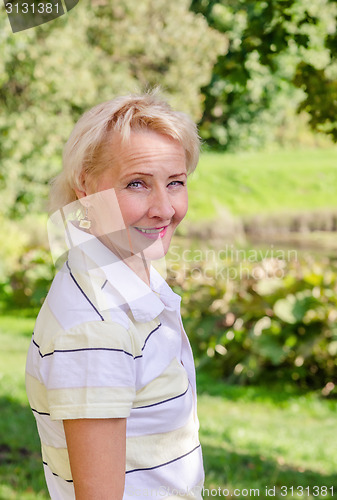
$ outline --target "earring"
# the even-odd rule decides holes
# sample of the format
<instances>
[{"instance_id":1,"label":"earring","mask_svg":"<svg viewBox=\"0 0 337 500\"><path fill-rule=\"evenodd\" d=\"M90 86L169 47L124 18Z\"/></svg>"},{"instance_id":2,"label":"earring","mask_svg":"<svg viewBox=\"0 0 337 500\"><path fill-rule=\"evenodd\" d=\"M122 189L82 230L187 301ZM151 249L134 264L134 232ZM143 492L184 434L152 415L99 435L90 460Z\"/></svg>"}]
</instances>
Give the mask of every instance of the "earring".
<instances>
[{"instance_id":1,"label":"earring","mask_svg":"<svg viewBox=\"0 0 337 500\"><path fill-rule=\"evenodd\" d=\"M83 229L90 229L91 225L91 221L88 217L88 207L85 207L85 213L84 218L80 219L79 223L79 227Z\"/></svg>"}]
</instances>

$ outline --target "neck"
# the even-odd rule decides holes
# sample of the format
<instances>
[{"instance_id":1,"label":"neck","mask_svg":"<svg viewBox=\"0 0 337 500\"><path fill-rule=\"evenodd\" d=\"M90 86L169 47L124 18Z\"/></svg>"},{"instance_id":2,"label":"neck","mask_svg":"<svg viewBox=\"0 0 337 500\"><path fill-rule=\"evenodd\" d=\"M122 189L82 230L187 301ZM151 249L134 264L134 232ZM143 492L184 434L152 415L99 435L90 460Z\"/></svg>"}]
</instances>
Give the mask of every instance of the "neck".
<instances>
[{"instance_id":1,"label":"neck","mask_svg":"<svg viewBox=\"0 0 337 500\"><path fill-rule=\"evenodd\" d=\"M144 281L149 287L150 284L150 266L151 262L146 260L144 256L143 252L136 254L129 250L124 249L112 243L111 239L104 235L100 236L95 236L107 247L121 260L131 269L136 273L138 277Z\"/></svg>"},{"instance_id":2,"label":"neck","mask_svg":"<svg viewBox=\"0 0 337 500\"><path fill-rule=\"evenodd\" d=\"M126 265L132 269L137 275L141 279L150 287L150 262L145 260L143 253L136 255L131 255L130 257L122 259Z\"/></svg>"}]
</instances>

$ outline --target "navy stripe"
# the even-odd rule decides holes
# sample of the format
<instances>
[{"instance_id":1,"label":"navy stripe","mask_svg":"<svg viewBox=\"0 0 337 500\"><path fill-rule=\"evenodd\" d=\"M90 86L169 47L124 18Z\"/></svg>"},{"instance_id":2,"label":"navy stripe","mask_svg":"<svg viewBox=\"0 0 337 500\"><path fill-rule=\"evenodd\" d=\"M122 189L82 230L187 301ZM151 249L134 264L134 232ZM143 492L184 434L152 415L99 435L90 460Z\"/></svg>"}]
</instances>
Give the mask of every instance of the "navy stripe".
<instances>
[{"instance_id":1,"label":"navy stripe","mask_svg":"<svg viewBox=\"0 0 337 500\"><path fill-rule=\"evenodd\" d=\"M144 356L143 355L143 354L137 356L133 356L133 354L126 351L122 349L110 348L83 348L63 350L54 350L53 352L45 353L47 354L42 354L40 350L40 346L36 343L34 339L32 339L33 344L38 348L39 355L43 358L49 356L53 355L55 353L68 353L72 352L91 351L104 351L121 352L127 355L132 357L134 359L138 359ZM154 330L150 332L150 333L146 339L144 344L142 348L142 352L145 347L146 343L149 338L154 332L158 330L161 325L161 322Z\"/></svg>"},{"instance_id":2,"label":"navy stripe","mask_svg":"<svg viewBox=\"0 0 337 500\"><path fill-rule=\"evenodd\" d=\"M87 300L99 316L103 322L105 320L98 310L85 293L76 280L71 271L68 261L66 263L68 269L70 273L70 275L76 285L83 295Z\"/></svg>"},{"instance_id":3,"label":"navy stripe","mask_svg":"<svg viewBox=\"0 0 337 500\"><path fill-rule=\"evenodd\" d=\"M163 467L170 464L175 462L187 456L192 453L196 450L201 447L200 443L199 445L195 447L195 448L183 455L177 458L162 464L152 467L148 468L144 468L134 469L126 472L125 474L142 471L153 470L158 468Z\"/></svg>"},{"instance_id":4,"label":"navy stripe","mask_svg":"<svg viewBox=\"0 0 337 500\"><path fill-rule=\"evenodd\" d=\"M168 399L155 403L148 405L142 406L138 406L133 408L134 410L138 409L147 408L155 406L171 401L179 398L185 395L188 391L189 387L183 393L177 396L172 397Z\"/></svg>"},{"instance_id":5,"label":"navy stripe","mask_svg":"<svg viewBox=\"0 0 337 500\"><path fill-rule=\"evenodd\" d=\"M143 351L147 342L151 335L155 332L162 326L161 323L152 331L151 331L147 337L141 350Z\"/></svg>"},{"instance_id":6,"label":"navy stripe","mask_svg":"<svg viewBox=\"0 0 337 500\"><path fill-rule=\"evenodd\" d=\"M121 352L133 358L133 354L121 349L111 348L79 348L77 349L55 350L53 351L56 353L69 353L73 352L92 351L106 351Z\"/></svg>"},{"instance_id":7,"label":"navy stripe","mask_svg":"<svg viewBox=\"0 0 337 500\"><path fill-rule=\"evenodd\" d=\"M153 467L147 468L141 468L128 471L125 472L125 474L142 471L148 470L152 470L168 465L177 461L187 456L192 453L196 450L201 447L200 443L199 445L195 447L195 448L183 455L177 458L167 462ZM43 464L48 467L54 476L59 477L61 477L60 476L52 471L51 470L47 462L43 461ZM60 478L69 483L73 483L73 480L69 480L62 478Z\"/></svg>"},{"instance_id":8,"label":"navy stripe","mask_svg":"<svg viewBox=\"0 0 337 500\"><path fill-rule=\"evenodd\" d=\"M101 288L102 290L104 288L108 280L106 279Z\"/></svg>"},{"instance_id":9,"label":"navy stripe","mask_svg":"<svg viewBox=\"0 0 337 500\"><path fill-rule=\"evenodd\" d=\"M73 483L73 480L68 480L63 478L57 474L52 471L47 462L43 461L43 463L46 467L47 466L54 476L59 477L66 482L71 483Z\"/></svg>"},{"instance_id":10,"label":"navy stripe","mask_svg":"<svg viewBox=\"0 0 337 500\"><path fill-rule=\"evenodd\" d=\"M36 343L34 339L32 339L33 344L38 348L39 355L42 357L40 358L42 358L53 355L53 352L48 353L44 354L42 354L40 350L40 346Z\"/></svg>"},{"instance_id":11,"label":"navy stripe","mask_svg":"<svg viewBox=\"0 0 337 500\"><path fill-rule=\"evenodd\" d=\"M41 412L33 408L30 409L33 411L33 412L43 416L50 416L50 414L51 413Z\"/></svg>"},{"instance_id":12,"label":"navy stripe","mask_svg":"<svg viewBox=\"0 0 337 500\"><path fill-rule=\"evenodd\" d=\"M52 352L44 354L41 353L40 348L40 347L33 339L33 343L38 349L39 354L42 358L53 355L55 353L68 353L82 351L106 351L121 352L133 358L133 354L121 349L109 348L80 348L76 349L60 350L55 350Z\"/></svg>"}]
</instances>

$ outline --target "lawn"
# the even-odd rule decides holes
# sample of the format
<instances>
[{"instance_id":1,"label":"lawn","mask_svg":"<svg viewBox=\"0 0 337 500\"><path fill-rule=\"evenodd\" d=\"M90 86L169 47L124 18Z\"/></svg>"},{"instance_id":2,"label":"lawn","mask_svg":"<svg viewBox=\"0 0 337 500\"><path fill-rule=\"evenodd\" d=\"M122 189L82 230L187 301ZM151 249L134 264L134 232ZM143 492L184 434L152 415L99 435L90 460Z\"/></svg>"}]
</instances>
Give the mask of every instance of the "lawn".
<instances>
[{"instance_id":1,"label":"lawn","mask_svg":"<svg viewBox=\"0 0 337 500\"><path fill-rule=\"evenodd\" d=\"M204 451L207 481L205 486L214 491L219 489L228 491L230 497L236 496L235 490L241 491L240 498L254 496L254 490L259 492L261 498L271 497L275 487L276 498L300 498L302 486L304 498L332 498L332 494L337 495L337 465L335 432L337 401L322 401L317 394L299 393L294 388L234 387L210 381L206 375L199 375L199 400L198 411L201 424L201 439ZM265 495L267 487L269 495Z\"/></svg>"},{"instance_id":2,"label":"lawn","mask_svg":"<svg viewBox=\"0 0 337 500\"><path fill-rule=\"evenodd\" d=\"M210 380L206 374L200 372L198 376L199 388L199 399L198 410L201 426L201 439L203 447L206 473L205 498L222 498L226 496L240 498L259 496L265 499L267 487L268 495L278 498L301 498L299 486L304 488L303 498L332 498L332 493L337 494L337 462L336 447L337 401L320 399L319 394L297 392L292 386L279 388L253 387L246 388L230 386ZM26 352L34 322L32 318L16 316L3 316L0 320L0 340L2 348L0 354L0 500L40 500L48 498L43 477L39 452L39 446L34 419L28 407L24 387L24 369ZM274 486L278 488L273 496Z\"/></svg>"},{"instance_id":3,"label":"lawn","mask_svg":"<svg viewBox=\"0 0 337 500\"><path fill-rule=\"evenodd\" d=\"M277 213L285 210L292 211L312 210L323 208L337 208L337 149L333 148L326 149L290 150L280 150L272 152L265 152L234 154L220 154L208 152L203 153L196 171L189 178L190 212L189 216L191 220L198 220L214 216L218 209L226 208L232 213L238 215L251 215L265 213Z\"/></svg>"}]
</instances>

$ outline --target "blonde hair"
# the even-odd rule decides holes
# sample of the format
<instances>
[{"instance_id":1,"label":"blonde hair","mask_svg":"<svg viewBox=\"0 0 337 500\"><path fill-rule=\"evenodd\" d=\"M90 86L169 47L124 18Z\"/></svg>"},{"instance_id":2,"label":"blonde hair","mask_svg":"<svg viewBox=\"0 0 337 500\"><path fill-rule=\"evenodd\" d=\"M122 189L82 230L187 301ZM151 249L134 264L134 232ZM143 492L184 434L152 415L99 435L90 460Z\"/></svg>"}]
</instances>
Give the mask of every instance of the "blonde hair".
<instances>
[{"instance_id":1,"label":"blonde hair","mask_svg":"<svg viewBox=\"0 0 337 500\"><path fill-rule=\"evenodd\" d=\"M51 187L49 209L53 212L76 200L77 196L74 189L83 190L84 174L95 180L106 168L111 167L111 154L108 147L112 135L115 131L120 134L123 141L127 141L131 131L148 130L157 132L177 140L185 149L187 172L191 173L196 167L199 158L200 142L196 126L189 116L181 112L174 111L166 102L156 96L157 92L150 92L142 95L129 95L116 98L98 105L82 115L76 124L65 146L63 154L63 171L51 182Z\"/></svg>"}]
</instances>

